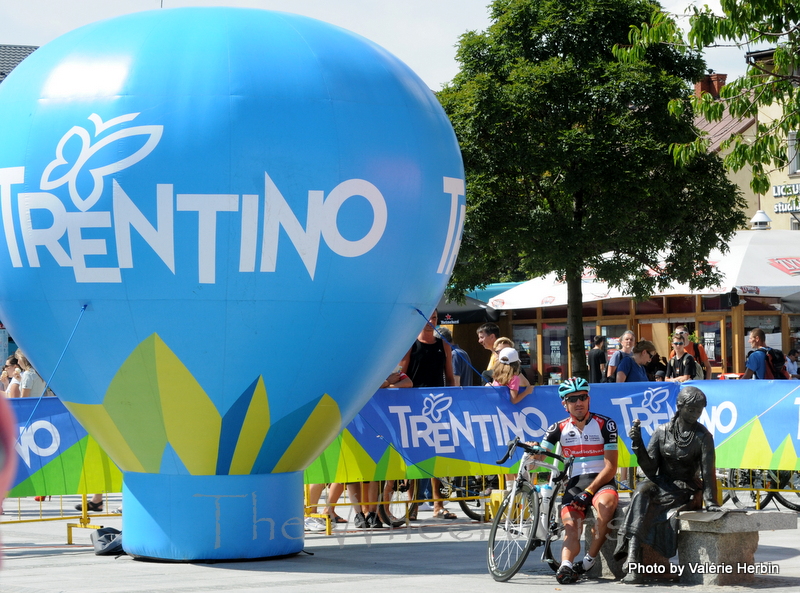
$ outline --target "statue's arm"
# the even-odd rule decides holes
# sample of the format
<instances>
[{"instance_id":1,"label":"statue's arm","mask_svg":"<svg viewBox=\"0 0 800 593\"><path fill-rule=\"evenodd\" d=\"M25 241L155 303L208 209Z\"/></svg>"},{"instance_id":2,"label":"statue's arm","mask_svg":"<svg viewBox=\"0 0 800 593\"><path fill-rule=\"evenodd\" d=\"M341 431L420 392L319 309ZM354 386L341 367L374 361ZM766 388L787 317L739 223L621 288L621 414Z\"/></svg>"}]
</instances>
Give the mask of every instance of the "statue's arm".
<instances>
[{"instance_id":1,"label":"statue's arm","mask_svg":"<svg viewBox=\"0 0 800 593\"><path fill-rule=\"evenodd\" d=\"M630 433L633 451L637 457L638 464L647 477L652 478L656 474L660 459L661 435L663 431L658 428L653 434L647 447L645 447L641 436L640 427L636 426L632 428Z\"/></svg>"}]
</instances>

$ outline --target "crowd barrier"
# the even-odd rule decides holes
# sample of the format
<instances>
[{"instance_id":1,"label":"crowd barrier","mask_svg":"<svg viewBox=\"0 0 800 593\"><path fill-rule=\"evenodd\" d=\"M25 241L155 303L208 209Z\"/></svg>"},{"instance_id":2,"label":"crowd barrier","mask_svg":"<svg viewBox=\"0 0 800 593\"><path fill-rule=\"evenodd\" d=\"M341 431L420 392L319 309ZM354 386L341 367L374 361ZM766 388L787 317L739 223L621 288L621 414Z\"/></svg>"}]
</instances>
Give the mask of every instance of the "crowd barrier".
<instances>
[{"instance_id":1,"label":"crowd barrier","mask_svg":"<svg viewBox=\"0 0 800 593\"><path fill-rule=\"evenodd\" d=\"M548 424L566 416L554 386L541 386L517 405L511 404L507 388L477 387L426 389L380 389L342 433L305 471L305 483L353 482L388 479L497 474L514 470L497 466L496 460L502 457L508 441L516 435L526 440L540 440ZM709 401L700 421L714 434L718 468L800 470L796 451L800 437L800 381L701 381L688 383L701 387ZM19 457L17 474L8 497L120 492L122 481L121 472L57 398L9 400L17 416L20 434L15 447ZM645 441L657 425L667 422L673 415L680 386L672 383L594 384L591 389L591 410L616 420L619 434L619 466L636 466L627 434L634 419L640 419Z\"/></svg>"}]
</instances>

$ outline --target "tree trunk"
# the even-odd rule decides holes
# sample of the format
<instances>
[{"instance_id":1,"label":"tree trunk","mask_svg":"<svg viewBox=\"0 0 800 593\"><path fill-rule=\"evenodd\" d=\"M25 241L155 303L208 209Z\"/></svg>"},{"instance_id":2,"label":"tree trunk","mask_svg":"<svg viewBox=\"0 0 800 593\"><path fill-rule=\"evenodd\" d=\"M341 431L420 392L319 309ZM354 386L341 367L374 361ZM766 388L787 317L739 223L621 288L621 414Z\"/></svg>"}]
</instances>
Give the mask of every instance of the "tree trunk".
<instances>
[{"instance_id":1,"label":"tree trunk","mask_svg":"<svg viewBox=\"0 0 800 593\"><path fill-rule=\"evenodd\" d=\"M575 376L582 377L588 380L588 371L587 360L584 345L584 337L582 311L582 295L581 270L572 269L566 271L566 279L568 291L568 302L567 325L572 373Z\"/></svg>"}]
</instances>

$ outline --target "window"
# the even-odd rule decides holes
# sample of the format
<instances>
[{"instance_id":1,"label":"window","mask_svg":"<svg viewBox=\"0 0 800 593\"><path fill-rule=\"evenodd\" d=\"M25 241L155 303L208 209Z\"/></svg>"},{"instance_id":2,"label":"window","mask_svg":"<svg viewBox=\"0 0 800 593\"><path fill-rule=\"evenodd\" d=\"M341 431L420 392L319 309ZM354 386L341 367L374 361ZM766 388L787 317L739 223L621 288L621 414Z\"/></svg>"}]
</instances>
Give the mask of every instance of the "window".
<instances>
[{"instance_id":1,"label":"window","mask_svg":"<svg viewBox=\"0 0 800 593\"><path fill-rule=\"evenodd\" d=\"M788 175L796 175L800 174L800 152L798 149L797 136L797 132L789 132L787 152L788 164Z\"/></svg>"}]
</instances>

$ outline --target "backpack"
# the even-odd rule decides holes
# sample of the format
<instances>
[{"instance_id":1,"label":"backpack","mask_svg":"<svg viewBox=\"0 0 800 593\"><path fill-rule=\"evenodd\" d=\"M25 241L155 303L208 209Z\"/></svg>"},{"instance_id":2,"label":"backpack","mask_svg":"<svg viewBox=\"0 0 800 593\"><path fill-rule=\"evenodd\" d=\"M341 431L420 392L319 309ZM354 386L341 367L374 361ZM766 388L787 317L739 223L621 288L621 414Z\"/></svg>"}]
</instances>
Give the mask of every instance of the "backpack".
<instances>
[{"instance_id":1,"label":"backpack","mask_svg":"<svg viewBox=\"0 0 800 593\"><path fill-rule=\"evenodd\" d=\"M704 373L700 364L692 355L687 352L683 355L685 356L688 355L694 359L694 375L692 376L692 380L704 380ZM683 359L683 357L680 359L674 356L669 360L669 364L673 369L676 377L678 372L678 367L679 361Z\"/></svg>"},{"instance_id":2,"label":"backpack","mask_svg":"<svg viewBox=\"0 0 800 593\"><path fill-rule=\"evenodd\" d=\"M122 535L120 530L109 527L98 529L90 534L90 538L94 547L95 555L113 555L117 556L126 554L122 545Z\"/></svg>"},{"instance_id":3,"label":"backpack","mask_svg":"<svg viewBox=\"0 0 800 593\"><path fill-rule=\"evenodd\" d=\"M695 359L695 373L692 380L705 380L705 364L709 364L707 360L705 363L701 361L699 348L697 344L690 341L687 345L686 351ZM688 345L692 347L692 351L689 351Z\"/></svg>"},{"instance_id":4,"label":"backpack","mask_svg":"<svg viewBox=\"0 0 800 593\"><path fill-rule=\"evenodd\" d=\"M790 379L788 372L785 369L786 358L782 351L778 349L762 347L758 349L765 353L765 375L764 379L770 380L783 379Z\"/></svg>"}]
</instances>

